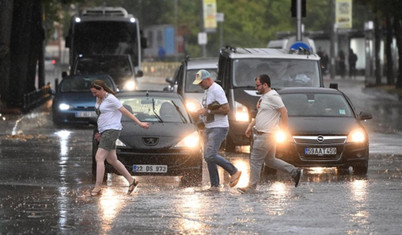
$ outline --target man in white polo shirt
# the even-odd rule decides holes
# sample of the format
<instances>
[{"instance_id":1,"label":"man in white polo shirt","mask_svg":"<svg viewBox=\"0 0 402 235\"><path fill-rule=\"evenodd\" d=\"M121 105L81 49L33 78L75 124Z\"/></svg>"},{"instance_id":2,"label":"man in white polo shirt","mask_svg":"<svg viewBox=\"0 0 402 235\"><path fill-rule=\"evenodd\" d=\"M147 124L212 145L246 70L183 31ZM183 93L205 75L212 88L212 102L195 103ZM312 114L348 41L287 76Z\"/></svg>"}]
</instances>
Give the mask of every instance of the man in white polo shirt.
<instances>
[{"instance_id":1,"label":"man in white polo shirt","mask_svg":"<svg viewBox=\"0 0 402 235\"><path fill-rule=\"evenodd\" d=\"M230 186L234 187L238 182L242 173L234 165L218 154L218 151L228 132L229 128L229 124L227 115L229 111L229 105L223 89L213 81L209 72L205 70L201 70L196 73L196 78L193 83L201 86L205 91L202 103L202 108L197 111L205 125L205 129L203 134L204 146L204 159L206 160L210 177L211 187L208 191L219 191L219 176L217 166L219 165L231 175Z\"/></svg>"},{"instance_id":2,"label":"man in white polo shirt","mask_svg":"<svg viewBox=\"0 0 402 235\"><path fill-rule=\"evenodd\" d=\"M287 172L291 175L295 183L296 188L299 184L303 174L303 170L295 167L292 165L280 159L275 158L276 150L276 145L273 139L274 132L280 129L287 131L288 127L288 117L287 110L279 94L275 90L271 89L271 78L266 74L261 74L255 80L255 86L259 94L263 94L262 95L257 104L257 109L258 111L255 119L251 122L246 130L245 135L250 138L253 128L255 128L255 134L254 136L250 159L250 176L249 185L244 188L238 188L238 191L242 193L251 192L255 191L260 178L262 166L264 162L270 167L276 169Z\"/></svg>"}]
</instances>

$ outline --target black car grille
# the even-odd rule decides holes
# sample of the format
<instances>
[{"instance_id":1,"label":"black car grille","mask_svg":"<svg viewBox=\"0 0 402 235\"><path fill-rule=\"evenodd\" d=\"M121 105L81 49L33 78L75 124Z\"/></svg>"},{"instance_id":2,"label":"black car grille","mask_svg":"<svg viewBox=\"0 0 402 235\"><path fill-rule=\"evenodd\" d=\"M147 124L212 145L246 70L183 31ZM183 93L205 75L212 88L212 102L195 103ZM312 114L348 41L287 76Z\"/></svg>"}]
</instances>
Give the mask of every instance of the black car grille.
<instances>
[{"instance_id":1,"label":"black car grille","mask_svg":"<svg viewBox=\"0 0 402 235\"><path fill-rule=\"evenodd\" d=\"M346 141L347 136L325 136L320 135L316 136L293 136L296 145L296 149L301 160L320 161L336 161L340 159L344 150L344 145ZM313 148L318 149L323 151L327 149L334 148L336 149L336 154L327 154L329 153L321 154L311 154L313 155L306 154L306 148Z\"/></svg>"},{"instance_id":2,"label":"black car grille","mask_svg":"<svg viewBox=\"0 0 402 235\"><path fill-rule=\"evenodd\" d=\"M74 109L78 111L94 111L94 107L80 106L76 106Z\"/></svg>"},{"instance_id":3,"label":"black car grille","mask_svg":"<svg viewBox=\"0 0 402 235\"><path fill-rule=\"evenodd\" d=\"M296 144L344 144L346 141L347 136L325 136L320 135L316 136L293 136L293 138Z\"/></svg>"}]
</instances>

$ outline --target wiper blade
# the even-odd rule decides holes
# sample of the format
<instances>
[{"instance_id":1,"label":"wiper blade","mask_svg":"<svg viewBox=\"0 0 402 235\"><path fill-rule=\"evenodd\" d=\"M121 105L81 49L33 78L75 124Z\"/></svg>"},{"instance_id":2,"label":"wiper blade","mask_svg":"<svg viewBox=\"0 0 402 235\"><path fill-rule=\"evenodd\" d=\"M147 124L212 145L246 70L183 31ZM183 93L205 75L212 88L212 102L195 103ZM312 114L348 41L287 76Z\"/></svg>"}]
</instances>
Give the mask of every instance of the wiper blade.
<instances>
[{"instance_id":1,"label":"wiper blade","mask_svg":"<svg viewBox=\"0 0 402 235\"><path fill-rule=\"evenodd\" d=\"M180 109L175 103L173 100L171 100L172 104L173 104L177 111L180 115L181 119L182 119L183 123L187 123L187 121L183 114L180 110Z\"/></svg>"},{"instance_id":2,"label":"wiper blade","mask_svg":"<svg viewBox=\"0 0 402 235\"><path fill-rule=\"evenodd\" d=\"M155 102L153 98L152 99L152 106L154 115L158 118L160 123L163 123L163 121L161 117L156 113L155 108Z\"/></svg>"}]
</instances>

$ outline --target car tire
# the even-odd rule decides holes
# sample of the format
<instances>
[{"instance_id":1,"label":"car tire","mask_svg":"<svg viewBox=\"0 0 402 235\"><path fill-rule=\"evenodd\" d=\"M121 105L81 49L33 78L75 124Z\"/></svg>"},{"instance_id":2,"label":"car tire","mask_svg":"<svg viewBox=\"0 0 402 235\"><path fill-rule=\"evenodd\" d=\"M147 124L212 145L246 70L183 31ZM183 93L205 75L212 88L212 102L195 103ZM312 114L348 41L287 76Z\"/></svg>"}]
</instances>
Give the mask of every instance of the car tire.
<instances>
[{"instance_id":1,"label":"car tire","mask_svg":"<svg viewBox=\"0 0 402 235\"><path fill-rule=\"evenodd\" d=\"M342 175L346 175L349 174L349 166L344 166L340 167L337 167L337 170L338 174Z\"/></svg>"},{"instance_id":2,"label":"car tire","mask_svg":"<svg viewBox=\"0 0 402 235\"><path fill-rule=\"evenodd\" d=\"M353 170L354 174L359 175L366 175L368 171L368 162L363 162L365 163L361 163L359 164L353 165Z\"/></svg>"},{"instance_id":3,"label":"car tire","mask_svg":"<svg viewBox=\"0 0 402 235\"><path fill-rule=\"evenodd\" d=\"M235 152L235 148L236 146L231 138L231 137L228 136L225 141L225 150L229 152Z\"/></svg>"}]
</instances>

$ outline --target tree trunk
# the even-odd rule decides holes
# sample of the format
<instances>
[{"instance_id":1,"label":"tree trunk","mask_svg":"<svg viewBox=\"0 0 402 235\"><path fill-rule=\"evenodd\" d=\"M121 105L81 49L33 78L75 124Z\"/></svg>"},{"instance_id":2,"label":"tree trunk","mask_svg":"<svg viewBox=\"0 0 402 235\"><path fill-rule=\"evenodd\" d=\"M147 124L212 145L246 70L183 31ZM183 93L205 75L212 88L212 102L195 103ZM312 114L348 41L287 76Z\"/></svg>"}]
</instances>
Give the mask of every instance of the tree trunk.
<instances>
[{"instance_id":1,"label":"tree trunk","mask_svg":"<svg viewBox=\"0 0 402 235\"><path fill-rule=\"evenodd\" d=\"M12 26L12 18L13 0L0 0L0 110L6 107L7 101L7 97L10 78L10 45Z\"/></svg>"},{"instance_id":2,"label":"tree trunk","mask_svg":"<svg viewBox=\"0 0 402 235\"><path fill-rule=\"evenodd\" d=\"M32 1L18 0L14 0L12 33L11 36L12 40L10 45L11 49L10 54L11 54L11 58L10 81L8 95L9 93L9 101L10 107L19 108L23 107L23 99L24 91L28 85L27 80L28 69L30 49L31 35L32 30L30 22L32 19Z\"/></svg>"},{"instance_id":3,"label":"tree trunk","mask_svg":"<svg viewBox=\"0 0 402 235\"><path fill-rule=\"evenodd\" d=\"M386 70L387 84L390 85L394 84L394 78L393 63L392 50L391 48L393 36L392 22L390 17L388 16L385 17L386 23L386 38L384 48L385 46L386 64Z\"/></svg>"},{"instance_id":4,"label":"tree trunk","mask_svg":"<svg viewBox=\"0 0 402 235\"><path fill-rule=\"evenodd\" d=\"M399 58L398 63L398 73L396 85L396 88L402 88L402 75L401 71L402 67L402 35L401 20L401 16L397 15L396 14L394 21L394 28L395 34L398 50L398 54Z\"/></svg>"}]
</instances>

